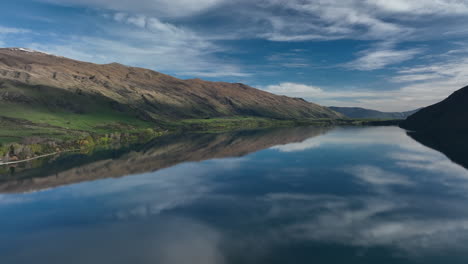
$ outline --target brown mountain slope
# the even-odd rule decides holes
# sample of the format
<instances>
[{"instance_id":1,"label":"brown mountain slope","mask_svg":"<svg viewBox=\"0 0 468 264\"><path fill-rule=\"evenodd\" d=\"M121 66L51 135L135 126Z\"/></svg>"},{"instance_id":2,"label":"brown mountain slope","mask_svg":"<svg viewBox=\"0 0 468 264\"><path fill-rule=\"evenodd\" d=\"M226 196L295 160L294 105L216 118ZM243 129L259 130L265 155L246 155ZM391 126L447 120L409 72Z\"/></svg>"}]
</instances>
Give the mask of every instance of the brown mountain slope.
<instances>
[{"instance_id":1,"label":"brown mountain slope","mask_svg":"<svg viewBox=\"0 0 468 264\"><path fill-rule=\"evenodd\" d=\"M130 67L115 63L102 65L84 62L18 48L0 49L0 102L7 102L11 104L21 104L36 107L53 108L55 112L61 109L78 113L89 110L86 104L110 107L113 110L132 114L144 119L152 120L240 116L251 116L282 119L317 118L341 118L341 115L327 108L299 99L276 95L241 84L236 83L210 82L197 79L191 80L182 80L147 69ZM80 103L74 103L75 96ZM87 99L78 99L84 95Z\"/></svg>"}]
</instances>

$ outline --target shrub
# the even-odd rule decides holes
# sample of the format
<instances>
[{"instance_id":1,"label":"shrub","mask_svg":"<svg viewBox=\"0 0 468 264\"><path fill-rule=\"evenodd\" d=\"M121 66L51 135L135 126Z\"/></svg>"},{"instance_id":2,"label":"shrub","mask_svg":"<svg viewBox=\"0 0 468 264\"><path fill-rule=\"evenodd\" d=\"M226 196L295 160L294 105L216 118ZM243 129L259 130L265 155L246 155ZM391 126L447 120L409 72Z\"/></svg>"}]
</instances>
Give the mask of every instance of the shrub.
<instances>
[{"instance_id":1,"label":"shrub","mask_svg":"<svg viewBox=\"0 0 468 264\"><path fill-rule=\"evenodd\" d=\"M146 140L148 140L156 136L156 134L154 130L150 128L146 128L148 129L143 130L141 134L141 139Z\"/></svg>"},{"instance_id":2,"label":"shrub","mask_svg":"<svg viewBox=\"0 0 468 264\"><path fill-rule=\"evenodd\" d=\"M38 144L32 144L30 145L31 151L32 153L36 155L39 155L43 153L43 149L44 150L42 145Z\"/></svg>"}]
</instances>

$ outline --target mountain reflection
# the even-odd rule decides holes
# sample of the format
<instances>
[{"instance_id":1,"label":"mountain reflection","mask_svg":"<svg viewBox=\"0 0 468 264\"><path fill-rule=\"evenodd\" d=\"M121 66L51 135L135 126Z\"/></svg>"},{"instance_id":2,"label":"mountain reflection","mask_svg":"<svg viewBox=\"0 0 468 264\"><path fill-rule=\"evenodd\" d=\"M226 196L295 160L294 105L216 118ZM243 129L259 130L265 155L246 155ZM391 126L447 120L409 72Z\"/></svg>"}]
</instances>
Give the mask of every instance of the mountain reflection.
<instances>
[{"instance_id":1,"label":"mountain reflection","mask_svg":"<svg viewBox=\"0 0 468 264\"><path fill-rule=\"evenodd\" d=\"M417 141L431 148L441 152L447 156L451 160L467 168L468 168L468 134L464 133L453 133L449 132L443 133L415 133L409 132L408 135Z\"/></svg>"},{"instance_id":2,"label":"mountain reflection","mask_svg":"<svg viewBox=\"0 0 468 264\"><path fill-rule=\"evenodd\" d=\"M14 167L9 168L11 173L0 175L0 193L6 193L27 192L56 187L64 185L107 178L112 178L154 171L181 163L186 162L229 157L240 157L272 146L297 142L326 133L332 128L322 127L299 127L295 128L286 128L240 131L225 133L208 133L178 134L166 136L139 147L105 151L101 151L90 156L80 154L68 155L57 159L38 168L19 171L14 173Z\"/></svg>"}]
</instances>

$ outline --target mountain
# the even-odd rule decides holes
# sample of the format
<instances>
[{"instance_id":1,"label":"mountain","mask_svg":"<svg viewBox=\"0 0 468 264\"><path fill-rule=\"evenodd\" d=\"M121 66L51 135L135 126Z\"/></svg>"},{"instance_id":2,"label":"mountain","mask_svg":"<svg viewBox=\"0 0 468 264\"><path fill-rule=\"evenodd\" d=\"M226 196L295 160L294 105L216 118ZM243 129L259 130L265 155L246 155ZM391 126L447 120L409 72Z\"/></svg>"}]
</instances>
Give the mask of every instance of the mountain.
<instances>
[{"instance_id":1,"label":"mountain","mask_svg":"<svg viewBox=\"0 0 468 264\"><path fill-rule=\"evenodd\" d=\"M13 168L15 173L3 172L0 165L0 193L11 193L35 191L82 182L108 178L113 178L150 172L169 167L185 162L198 161L217 158L240 157L272 146L304 141L309 138L318 136L329 131L330 127L295 127L293 128L285 128L239 131L224 133L197 133L171 134L157 139L150 143L135 147L100 151L89 156L81 153L74 153L70 155L64 155L52 160L46 161L45 167L30 168L30 163L23 163ZM33 165L39 162L32 162ZM26 168L21 168L23 164Z\"/></svg>"},{"instance_id":2,"label":"mountain","mask_svg":"<svg viewBox=\"0 0 468 264\"><path fill-rule=\"evenodd\" d=\"M444 154L453 161L468 169L468 85L462 89L458 90L444 100L440 102L422 109L399 124L401 127L409 130L408 135L419 142Z\"/></svg>"},{"instance_id":3,"label":"mountain","mask_svg":"<svg viewBox=\"0 0 468 264\"><path fill-rule=\"evenodd\" d=\"M402 122L400 126L406 129L419 132L444 133L450 132L451 133L466 134L468 131L468 86L467 86L455 92L444 100L438 103L422 109Z\"/></svg>"},{"instance_id":4,"label":"mountain","mask_svg":"<svg viewBox=\"0 0 468 264\"><path fill-rule=\"evenodd\" d=\"M247 116L276 119L341 118L341 115L325 107L297 98L276 95L238 83L212 82L198 79L184 80L147 69L126 66L116 63L102 65L79 61L21 48L1 48L0 53L0 116L27 120L35 123L45 124L63 129L87 130L117 126L146 126L148 121L158 125L184 119L201 119L223 117Z\"/></svg>"},{"instance_id":5,"label":"mountain","mask_svg":"<svg viewBox=\"0 0 468 264\"><path fill-rule=\"evenodd\" d=\"M404 112L383 112L375 110L362 108L358 107L339 107L331 106L329 108L336 112L340 113L349 118L353 118L374 119L405 119L409 116L417 112L420 109Z\"/></svg>"}]
</instances>

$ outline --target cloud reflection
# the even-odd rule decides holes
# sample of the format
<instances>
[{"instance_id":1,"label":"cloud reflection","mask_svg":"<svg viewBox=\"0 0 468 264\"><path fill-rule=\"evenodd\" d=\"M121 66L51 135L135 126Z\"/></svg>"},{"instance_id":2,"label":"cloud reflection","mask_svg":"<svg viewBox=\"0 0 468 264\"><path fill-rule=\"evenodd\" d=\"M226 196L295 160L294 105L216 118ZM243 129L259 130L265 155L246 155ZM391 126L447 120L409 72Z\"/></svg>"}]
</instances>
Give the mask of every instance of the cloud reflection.
<instances>
[{"instance_id":1,"label":"cloud reflection","mask_svg":"<svg viewBox=\"0 0 468 264\"><path fill-rule=\"evenodd\" d=\"M301 219L284 226L275 236L297 241L316 241L322 243L330 242L344 245L369 248L378 247L394 248L412 257L452 253L468 251L468 210L466 206L466 193L468 193L468 170L450 161L442 154L405 139L398 141L389 141L383 137L378 144L394 144L400 150L381 153L388 156L387 163L378 165L364 164L344 168L340 170L356 178L356 183L366 183L366 193L341 196L337 195L322 195L303 193L270 193L263 198L270 207L267 223L273 219ZM328 139L326 137L317 139L332 144L342 140L344 144L355 144L359 139L334 138ZM403 186L406 190L388 188L393 186ZM366 131L366 136L372 135L372 131ZM438 188L434 194L428 190Z\"/></svg>"},{"instance_id":2,"label":"cloud reflection","mask_svg":"<svg viewBox=\"0 0 468 264\"><path fill-rule=\"evenodd\" d=\"M223 264L224 260L219 248L220 234L212 228L205 225L189 219L165 217L151 221L144 221L131 225L122 223L112 224L108 223L90 228L68 228L64 230L56 230L55 232L43 233L21 240L23 244L35 245L27 248L17 255L6 254L1 258L3 263L27 264L38 263L57 264L107 263L122 264L134 263L149 264L179 264L183 263L206 264ZM67 232L68 236L63 236L63 232ZM36 243L42 241L47 243Z\"/></svg>"},{"instance_id":3,"label":"cloud reflection","mask_svg":"<svg viewBox=\"0 0 468 264\"><path fill-rule=\"evenodd\" d=\"M269 195L270 199L275 196L276 207L282 208L283 210L276 208L275 212L282 212L282 215L277 213L276 217L293 217L296 212L300 212L303 220L293 223L281 230L281 236L293 240L311 240L323 242L329 242L362 247L375 247L382 246L396 248L411 255L436 254L448 250L461 249L468 249L465 243L468 239L468 217L448 219L440 215L421 215L422 212L431 208L418 207L424 204L419 201L412 204L409 196L401 199L391 199L387 197L326 197L316 196L290 197L283 195ZM296 200L296 205L301 204L298 199L304 199L309 202L301 208L291 209L291 198ZM441 203L432 206L445 206ZM431 210L437 211L435 207Z\"/></svg>"},{"instance_id":4,"label":"cloud reflection","mask_svg":"<svg viewBox=\"0 0 468 264\"><path fill-rule=\"evenodd\" d=\"M365 165L361 165L359 166L355 166L350 168L346 170L362 181L370 184L377 185L411 185L412 183L406 176L396 173L384 170L380 168L375 166Z\"/></svg>"},{"instance_id":5,"label":"cloud reflection","mask_svg":"<svg viewBox=\"0 0 468 264\"><path fill-rule=\"evenodd\" d=\"M397 143L399 147L406 149L408 148L413 149L427 149L423 145L417 144L410 138L403 133L401 133L403 130L397 127L368 127L364 129L357 127L340 127L342 128L337 128L328 133L324 136L306 139L304 141L275 146L271 148L282 152L295 152L308 150L320 147L339 146L341 147L364 146L379 144L393 145Z\"/></svg>"}]
</instances>

